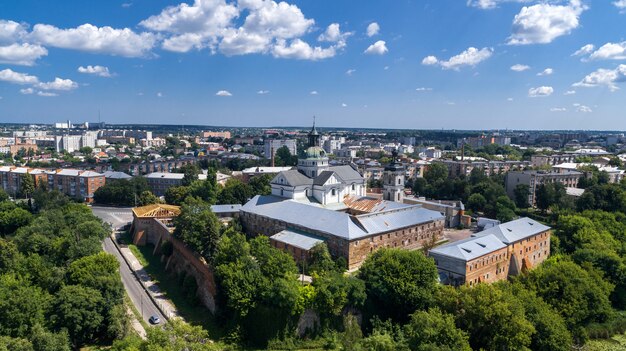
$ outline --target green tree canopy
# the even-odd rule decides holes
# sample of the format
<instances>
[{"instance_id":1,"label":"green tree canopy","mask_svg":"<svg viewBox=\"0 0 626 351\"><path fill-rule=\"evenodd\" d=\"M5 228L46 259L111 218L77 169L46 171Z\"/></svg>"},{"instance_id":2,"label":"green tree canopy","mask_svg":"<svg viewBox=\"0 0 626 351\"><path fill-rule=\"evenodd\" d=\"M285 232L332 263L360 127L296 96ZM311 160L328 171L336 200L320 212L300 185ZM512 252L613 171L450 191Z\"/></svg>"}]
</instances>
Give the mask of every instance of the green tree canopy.
<instances>
[{"instance_id":1,"label":"green tree canopy","mask_svg":"<svg viewBox=\"0 0 626 351\"><path fill-rule=\"evenodd\" d=\"M434 294L437 288L437 270L433 260L419 251L409 251L397 249L381 249L369 255L359 270L359 278L364 280L369 303L381 317L391 317L397 320L406 320L409 314L417 309L424 309L432 305Z\"/></svg>"},{"instance_id":2,"label":"green tree canopy","mask_svg":"<svg viewBox=\"0 0 626 351\"><path fill-rule=\"evenodd\" d=\"M174 219L175 228L174 235L195 251L205 258L208 262L212 262L217 243L220 237L221 223L211 209L210 205L197 198L189 197L182 203L180 215Z\"/></svg>"}]
</instances>

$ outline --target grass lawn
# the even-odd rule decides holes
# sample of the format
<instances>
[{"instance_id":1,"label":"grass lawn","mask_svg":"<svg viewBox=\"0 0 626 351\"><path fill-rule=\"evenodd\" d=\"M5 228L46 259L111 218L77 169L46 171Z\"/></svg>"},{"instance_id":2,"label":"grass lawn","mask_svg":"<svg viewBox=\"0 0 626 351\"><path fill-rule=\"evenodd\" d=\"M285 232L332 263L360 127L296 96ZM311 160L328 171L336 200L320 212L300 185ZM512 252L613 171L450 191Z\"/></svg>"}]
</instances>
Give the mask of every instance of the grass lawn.
<instances>
[{"instance_id":1,"label":"grass lawn","mask_svg":"<svg viewBox=\"0 0 626 351\"><path fill-rule=\"evenodd\" d=\"M590 340L585 346L586 351L618 351L626 350L626 334L621 334L623 335L618 335L614 336L610 339L604 340Z\"/></svg>"}]
</instances>

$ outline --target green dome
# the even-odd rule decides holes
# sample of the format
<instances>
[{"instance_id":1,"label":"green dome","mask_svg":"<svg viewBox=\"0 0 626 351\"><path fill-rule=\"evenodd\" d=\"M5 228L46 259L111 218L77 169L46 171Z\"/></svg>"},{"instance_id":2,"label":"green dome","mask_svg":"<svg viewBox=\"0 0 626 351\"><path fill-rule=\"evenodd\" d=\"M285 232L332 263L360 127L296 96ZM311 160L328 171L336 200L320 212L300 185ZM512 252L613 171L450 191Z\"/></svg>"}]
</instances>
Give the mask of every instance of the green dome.
<instances>
[{"instance_id":1,"label":"green dome","mask_svg":"<svg viewBox=\"0 0 626 351\"><path fill-rule=\"evenodd\" d=\"M326 158L326 151L325 153L324 149L318 146L313 146L306 149L304 155L306 159L309 159Z\"/></svg>"}]
</instances>

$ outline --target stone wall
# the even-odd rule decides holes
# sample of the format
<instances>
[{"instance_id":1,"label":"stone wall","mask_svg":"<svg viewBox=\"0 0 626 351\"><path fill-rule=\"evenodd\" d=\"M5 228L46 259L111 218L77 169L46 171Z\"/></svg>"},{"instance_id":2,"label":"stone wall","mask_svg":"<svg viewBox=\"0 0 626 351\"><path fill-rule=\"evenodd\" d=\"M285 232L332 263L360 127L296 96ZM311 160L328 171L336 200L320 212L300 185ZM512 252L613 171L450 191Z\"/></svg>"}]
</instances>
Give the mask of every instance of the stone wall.
<instances>
[{"instance_id":1,"label":"stone wall","mask_svg":"<svg viewBox=\"0 0 626 351\"><path fill-rule=\"evenodd\" d=\"M551 231L545 231L529 238L516 242L509 246L509 255L511 256L512 264L511 274L514 275L518 274L524 270L533 268L548 258L550 254L550 243Z\"/></svg>"},{"instance_id":2,"label":"stone wall","mask_svg":"<svg viewBox=\"0 0 626 351\"><path fill-rule=\"evenodd\" d=\"M216 286L212 268L199 255L188 248L180 241L172 236L171 232L171 228L166 225L166 221L154 218L144 219L136 218L133 223L133 243L140 246L148 244L154 245L154 255L161 255L162 246L164 242L171 242L173 247L173 252L166 260L165 270L176 275L185 274L194 277L198 287L197 296L202 304L212 312L215 312L216 307L214 298L216 294Z\"/></svg>"}]
</instances>

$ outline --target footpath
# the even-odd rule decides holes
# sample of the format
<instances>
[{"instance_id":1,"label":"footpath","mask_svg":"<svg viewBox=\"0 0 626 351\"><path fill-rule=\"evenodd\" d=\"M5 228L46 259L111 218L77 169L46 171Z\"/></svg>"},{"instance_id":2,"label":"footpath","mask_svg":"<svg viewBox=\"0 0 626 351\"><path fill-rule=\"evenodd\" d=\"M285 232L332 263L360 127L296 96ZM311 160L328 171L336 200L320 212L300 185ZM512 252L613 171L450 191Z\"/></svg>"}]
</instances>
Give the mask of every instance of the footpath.
<instances>
[{"instance_id":1,"label":"footpath","mask_svg":"<svg viewBox=\"0 0 626 351\"><path fill-rule=\"evenodd\" d=\"M112 239L116 247L142 286L161 313L166 319L177 318L181 318L175 306L168 300L160 289L156 282L152 279L143 266L127 246L118 244L118 237L120 233L112 233Z\"/></svg>"}]
</instances>

